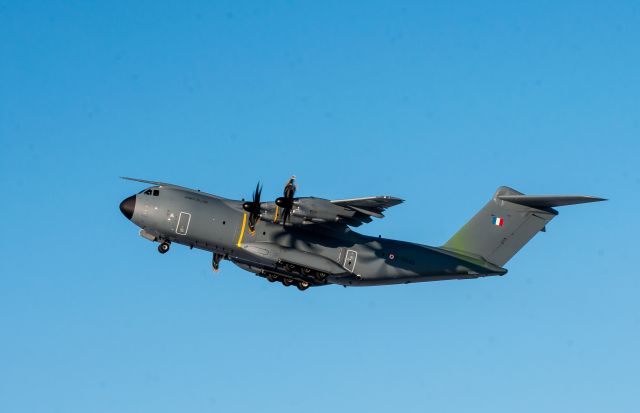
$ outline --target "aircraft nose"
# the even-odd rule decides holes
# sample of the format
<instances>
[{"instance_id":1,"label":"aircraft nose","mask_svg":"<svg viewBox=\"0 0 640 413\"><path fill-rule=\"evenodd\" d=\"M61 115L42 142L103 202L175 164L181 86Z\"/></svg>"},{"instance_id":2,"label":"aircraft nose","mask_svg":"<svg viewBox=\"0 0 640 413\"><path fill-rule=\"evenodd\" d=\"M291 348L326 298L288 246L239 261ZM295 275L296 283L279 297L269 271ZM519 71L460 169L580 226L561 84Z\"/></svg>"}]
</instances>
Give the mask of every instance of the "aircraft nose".
<instances>
[{"instance_id":1,"label":"aircraft nose","mask_svg":"<svg viewBox=\"0 0 640 413\"><path fill-rule=\"evenodd\" d=\"M123 200L120 204L120 210L125 217L130 220L131 220L132 217L134 212L136 200L136 196L134 195Z\"/></svg>"}]
</instances>

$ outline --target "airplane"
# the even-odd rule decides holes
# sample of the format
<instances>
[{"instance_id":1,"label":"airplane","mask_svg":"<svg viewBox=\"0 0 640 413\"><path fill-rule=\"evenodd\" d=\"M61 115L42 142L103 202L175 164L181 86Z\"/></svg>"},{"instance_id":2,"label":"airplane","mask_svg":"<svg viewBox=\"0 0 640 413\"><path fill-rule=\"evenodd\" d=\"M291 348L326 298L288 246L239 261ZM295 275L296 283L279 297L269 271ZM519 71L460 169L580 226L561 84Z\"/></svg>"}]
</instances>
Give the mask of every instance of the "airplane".
<instances>
[{"instance_id":1,"label":"airplane","mask_svg":"<svg viewBox=\"0 0 640 413\"><path fill-rule=\"evenodd\" d=\"M383 216L384 211L405 201L391 196L376 196L331 200L313 197L295 197L297 177L293 176L286 183L282 196L271 202L261 202L262 187L259 182L250 201L229 199L173 184L126 177L122 179L153 185L123 200L119 206L122 214L141 229L139 233L145 239L159 243L158 252L165 254L173 243L212 252L212 269L217 272L221 261L228 260L245 270L285 286L295 286L302 291L310 287L334 284L345 286L374 286L506 275L507 271L503 266L559 213L553 207L601 201L606 199L589 196L557 195L527 195L505 186L499 187L486 205L444 244L439 247L364 235L351 229Z\"/></svg>"}]
</instances>

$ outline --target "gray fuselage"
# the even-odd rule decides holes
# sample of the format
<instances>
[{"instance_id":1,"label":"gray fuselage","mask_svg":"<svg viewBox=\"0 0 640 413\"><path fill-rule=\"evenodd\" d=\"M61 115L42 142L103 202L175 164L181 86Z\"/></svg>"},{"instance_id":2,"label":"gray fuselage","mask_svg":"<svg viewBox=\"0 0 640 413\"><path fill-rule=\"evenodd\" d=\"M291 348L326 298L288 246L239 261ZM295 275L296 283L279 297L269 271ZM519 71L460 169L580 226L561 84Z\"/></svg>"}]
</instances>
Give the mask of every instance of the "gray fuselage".
<instances>
[{"instance_id":1,"label":"gray fuselage","mask_svg":"<svg viewBox=\"0 0 640 413\"><path fill-rule=\"evenodd\" d=\"M179 187L154 186L124 200L120 206L126 217L141 228L141 236L155 241L175 243L212 252L216 256L230 260L244 269L265 277L270 274L308 281L313 285L333 284L360 286L421 282L448 279L462 279L505 274L505 270L444 249L359 234L345 226L333 225L284 225L268 220L259 220L252 234L247 225L247 214L242 208L242 201L230 200L201 192ZM311 275L322 275L322 282Z\"/></svg>"}]
</instances>

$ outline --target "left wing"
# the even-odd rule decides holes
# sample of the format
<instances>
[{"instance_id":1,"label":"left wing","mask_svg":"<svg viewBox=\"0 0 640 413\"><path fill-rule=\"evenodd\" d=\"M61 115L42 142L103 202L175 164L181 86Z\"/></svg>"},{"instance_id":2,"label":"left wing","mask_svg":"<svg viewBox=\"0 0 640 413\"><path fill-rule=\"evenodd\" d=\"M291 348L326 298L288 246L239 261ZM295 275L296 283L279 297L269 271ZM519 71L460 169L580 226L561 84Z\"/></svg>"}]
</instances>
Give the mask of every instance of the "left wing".
<instances>
[{"instance_id":1,"label":"left wing","mask_svg":"<svg viewBox=\"0 0 640 413\"><path fill-rule=\"evenodd\" d=\"M331 200L330 203L348 208L366 215L378 218L383 218L384 216L381 212L389 208L404 202L404 200L399 198L388 196L372 196L368 197L337 200Z\"/></svg>"},{"instance_id":2,"label":"left wing","mask_svg":"<svg viewBox=\"0 0 640 413\"><path fill-rule=\"evenodd\" d=\"M374 196L370 197L335 200L329 200L311 197L294 199L289 222L293 225L324 224L356 227L369 222L374 218L384 218L383 212L388 208L402 203L403 199L387 196ZM269 202L263 205L263 218L270 219L275 222L280 219L278 209Z\"/></svg>"},{"instance_id":3,"label":"left wing","mask_svg":"<svg viewBox=\"0 0 640 413\"><path fill-rule=\"evenodd\" d=\"M218 199L225 200L225 198L215 195L201 191L198 189L194 189L182 186L164 182L148 180L135 178L127 177L122 176L121 179L137 182L153 185L161 187L171 187L180 189L186 191L199 194L200 195L204 195Z\"/></svg>"}]
</instances>

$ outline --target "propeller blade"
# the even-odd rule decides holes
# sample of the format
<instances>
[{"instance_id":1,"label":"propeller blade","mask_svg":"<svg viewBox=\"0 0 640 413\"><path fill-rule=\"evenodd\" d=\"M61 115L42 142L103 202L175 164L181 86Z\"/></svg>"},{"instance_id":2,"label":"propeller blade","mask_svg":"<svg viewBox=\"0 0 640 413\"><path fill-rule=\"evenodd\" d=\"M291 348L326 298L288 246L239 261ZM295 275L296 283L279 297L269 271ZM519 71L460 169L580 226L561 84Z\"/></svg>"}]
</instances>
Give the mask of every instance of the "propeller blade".
<instances>
[{"instance_id":1,"label":"propeller blade","mask_svg":"<svg viewBox=\"0 0 640 413\"><path fill-rule=\"evenodd\" d=\"M282 214L283 218L283 226L285 225L288 218L290 216L294 201L294 195L297 188L295 182L296 176L292 175L285 185L283 192L283 197L276 199L276 204L280 207L284 209Z\"/></svg>"},{"instance_id":2,"label":"propeller blade","mask_svg":"<svg viewBox=\"0 0 640 413\"><path fill-rule=\"evenodd\" d=\"M297 188L295 184L296 175L292 175L285 186L283 193L284 197L286 198L293 199L295 192Z\"/></svg>"},{"instance_id":3,"label":"propeller blade","mask_svg":"<svg viewBox=\"0 0 640 413\"><path fill-rule=\"evenodd\" d=\"M247 212L249 212L249 218L248 222L250 231L254 232L256 224L260 217L261 213L261 206L260 202L262 189L260 182L258 182L252 196L252 201L243 203L242 208Z\"/></svg>"},{"instance_id":4,"label":"propeller blade","mask_svg":"<svg viewBox=\"0 0 640 413\"><path fill-rule=\"evenodd\" d=\"M262 186L261 185L259 181L253 194L253 203L259 205L260 203L261 194L262 190Z\"/></svg>"}]
</instances>

